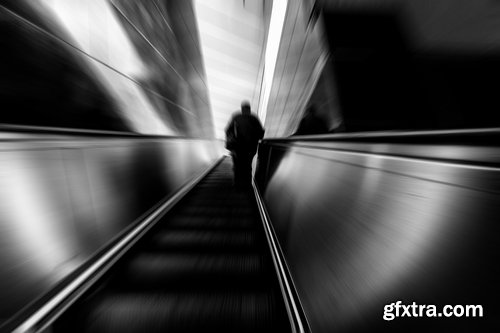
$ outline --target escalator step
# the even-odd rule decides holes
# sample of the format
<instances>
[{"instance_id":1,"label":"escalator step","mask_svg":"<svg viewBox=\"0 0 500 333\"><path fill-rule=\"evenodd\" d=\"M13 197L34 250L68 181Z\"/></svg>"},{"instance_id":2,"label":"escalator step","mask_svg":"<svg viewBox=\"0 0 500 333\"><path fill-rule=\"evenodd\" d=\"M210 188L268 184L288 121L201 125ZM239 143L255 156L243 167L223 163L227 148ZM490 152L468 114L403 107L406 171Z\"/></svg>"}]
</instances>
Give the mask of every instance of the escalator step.
<instances>
[{"instance_id":1,"label":"escalator step","mask_svg":"<svg viewBox=\"0 0 500 333\"><path fill-rule=\"evenodd\" d=\"M104 332L112 333L141 332L264 332L276 326L275 306L275 298L272 293L262 292L258 293L254 292L250 293L232 292L234 293L194 293L182 294L176 293L154 294L123 294L109 295L93 305L93 309L88 318L85 332L91 332L95 333Z\"/></svg>"},{"instance_id":2,"label":"escalator step","mask_svg":"<svg viewBox=\"0 0 500 333\"><path fill-rule=\"evenodd\" d=\"M232 185L231 162L227 158L207 176L153 227L129 253L123 257L101 283L73 306L56 322L54 332L121 332L207 332L290 332L290 326L261 225L254 197L250 191L236 191Z\"/></svg>"},{"instance_id":3,"label":"escalator step","mask_svg":"<svg viewBox=\"0 0 500 333\"><path fill-rule=\"evenodd\" d=\"M216 216L191 216L188 214L184 215L176 215L169 218L164 225L164 227L185 228L208 228L206 229L215 228L234 228L238 229L245 228L251 228L255 226L255 222L253 217L237 218L232 218Z\"/></svg>"},{"instance_id":4,"label":"escalator step","mask_svg":"<svg viewBox=\"0 0 500 333\"><path fill-rule=\"evenodd\" d=\"M233 251L250 249L257 245L255 232L249 231L237 231L211 230L207 231L193 230L184 230L165 230L161 231L152 238L149 245L151 249L164 251L181 249L188 250L229 250Z\"/></svg>"},{"instance_id":5,"label":"escalator step","mask_svg":"<svg viewBox=\"0 0 500 333\"><path fill-rule=\"evenodd\" d=\"M191 285L209 283L212 287L214 282L225 284L238 280L248 282L253 280L260 281L261 275L264 271L264 262L262 257L258 254L230 254L226 253L216 254L189 254L181 253L177 254L169 252L165 254L151 253L141 253L129 261L124 270L121 276L121 282L130 286L147 288L156 287L169 287L171 283Z\"/></svg>"},{"instance_id":6,"label":"escalator step","mask_svg":"<svg viewBox=\"0 0 500 333\"><path fill-rule=\"evenodd\" d=\"M231 215L253 215L256 213L252 207L244 206L224 206L220 207L216 206L207 206L195 205L192 207L184 207L176 211L178 213L184 215L197 216L210 217L214 216L221 217Z\"/></svg>"}]
</instances>

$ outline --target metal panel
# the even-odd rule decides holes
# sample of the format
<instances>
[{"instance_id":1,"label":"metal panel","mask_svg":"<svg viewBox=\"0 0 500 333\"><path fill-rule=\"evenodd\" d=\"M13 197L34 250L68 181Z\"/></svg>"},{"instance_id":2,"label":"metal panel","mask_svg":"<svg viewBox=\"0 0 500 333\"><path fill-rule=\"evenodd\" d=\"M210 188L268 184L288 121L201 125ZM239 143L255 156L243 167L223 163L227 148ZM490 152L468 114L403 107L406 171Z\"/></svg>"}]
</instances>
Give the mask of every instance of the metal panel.
<instances>
[{"instance_id":1,"label":"metal panel","mask_svg":"<svg viewBox=\"0 0 500 333\"><path fill-rule=\"evenodd\" d=\"M500 169L495 166L485 167L471 163L465 164L427 159L422 155L422 147L408 144L406 157L377 154L366 148L370 144L359 144L358 151L364 148L364 153L339 151L335 142L310 142L307 147L297 147L301 143L276 145L271 140L261 147L260 153L271 152L270 156L259 156L260 165L257 173L271 219L313 332L390 331L422 331L438 327L473 330L499 324L495 318L475 318L417 319L399 318L392 322L383 321L384 305L401 300L406 304L434 304L438 306L449 304L481 304L487 313L495 313L499 309L492 296L500 292L497 281L499 252L497 244L500 233L497 221L500 210ZM434 146L425 145L431 157L435 155ZM401 153L402 145L396 145L395 149ZM416 149L416 157L411 157L412 149ZM385 146L390 153L392 144Z\"/></svg>"},{"instance_id":2,"label":"metal panel","mask_svg":"<svg viewBox=\"0 0 500 333\"><path fill-rule=\"evenodd\" d=\"M191 139L131 138L89 138L72 136L26 135L26 140L19 140L19 134L14 141L4 140L0 144L0 296L2 300L0 308L0 323L7 320L23 307L42 296L80 267L132 225L140 220L141 216L163 199L171 195L194 176L210 165L222 152L221 142Z\"/></svg>"}]
</instances>

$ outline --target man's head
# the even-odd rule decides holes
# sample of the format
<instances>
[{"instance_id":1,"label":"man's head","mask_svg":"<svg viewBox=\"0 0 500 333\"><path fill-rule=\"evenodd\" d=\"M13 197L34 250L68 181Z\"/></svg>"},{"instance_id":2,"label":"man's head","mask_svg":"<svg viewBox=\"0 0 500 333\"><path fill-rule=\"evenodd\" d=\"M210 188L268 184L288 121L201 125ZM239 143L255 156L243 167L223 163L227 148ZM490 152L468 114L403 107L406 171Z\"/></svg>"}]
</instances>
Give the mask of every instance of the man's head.
<instances>
[{"instance_id":1,"label":"man's head","mask_svg":"<svg viewBox=\"0 0 500 333\"><path fill-rule=\"evenodd\" d=\"M241 104L241 108L242 114L247 115L249 115L251 113L251 109L250 104L248 101L243 101Z\"/></svg>"}]
</instances>

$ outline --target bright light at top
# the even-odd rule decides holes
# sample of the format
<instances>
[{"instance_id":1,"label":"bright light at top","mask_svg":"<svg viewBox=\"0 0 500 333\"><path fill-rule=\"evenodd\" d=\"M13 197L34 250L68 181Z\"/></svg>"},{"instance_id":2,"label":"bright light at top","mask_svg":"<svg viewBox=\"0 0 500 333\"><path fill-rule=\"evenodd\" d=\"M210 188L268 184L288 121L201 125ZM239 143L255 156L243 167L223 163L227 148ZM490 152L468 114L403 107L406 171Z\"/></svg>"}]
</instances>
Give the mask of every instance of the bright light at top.
<instances>
[{"instance_id":1,"label":"bright light at top","mask_svg":"<svg viewBox=\"0 0 500 333\"><path fill-rule=\"evenodd\" d=\"M288 0L274 0L273 3L270 23L265 56L265 64L263 76L263 81L261 91L261 97L258 114L261 120L265 122L272 83L281 39Z\"/></svg>"},{"instance_id":2,"label":"bright light at top","mask_svg":"<svg viewBox=\"0 0 500 333\"><path fill-rule=\"evenodd\" d=\"M93 61L87 57L82 57L93 70L95 77L115 100L123 116L127 120L134 131L147 134L171 135L176 133L162 120L157 111L144 92L134 81L146 80L152 74L136 50L132 41L118 19L109 1L105 0L41 0L46 7L51 9L66 31L73 38L69 41L73 46L100 62ZM132 79L122 77L121 74Z\"/></svg>"},{"instance_id":3,"label":"bright light at top","mask_svg":"<svg viewBox=\"0 0 500 333\"><path fill-rule=\"evenodd\" d=\"M112 66L119 71L136 78L144 75L146 70L133 45L124 29L117 19L111 7L107 1L99 0L53 0L51 1L43 0L47 7L51 8L75 40L78 45L83 51Z\"/></svg>"},{"instance_id":4,"label":"bright light at top","mask_svg":"<svg viewBox=\"0 0 500 333\"><path fill-rule=\"evenodd\" d=\"M249 99L253 110L257 110L257 101L261 90L260 86L259 73L266 34L263 7L263 0L249 1L243 2L239 0L195 0L194 5L196 18L199 30L200 44L206 75L206 81L212 113L216 138L225 138L224 130L233 113L239 110L241 101Z\"/></svg>"}]
</instances>

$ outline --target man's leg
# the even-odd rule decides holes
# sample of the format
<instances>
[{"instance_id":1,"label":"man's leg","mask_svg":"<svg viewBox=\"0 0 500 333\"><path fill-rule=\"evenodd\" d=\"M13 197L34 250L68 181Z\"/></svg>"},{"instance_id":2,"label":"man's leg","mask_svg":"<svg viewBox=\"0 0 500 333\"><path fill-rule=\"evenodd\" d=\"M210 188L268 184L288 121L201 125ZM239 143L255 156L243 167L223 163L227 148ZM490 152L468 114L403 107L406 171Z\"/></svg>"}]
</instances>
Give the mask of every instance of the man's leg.
<instances>
[{"instance_id":1,"label":"man's leg","mask_svg":"<svg viewBox=\"0 0 500 333\"><path fill-rule=\"evenodd\" d=\"M244 150L234 151L232 155L233 159L234 186L242 188L247 188L251 186L251 163L254 155Z\"/></svg>"},{"instance_id":2,"label":"man's leg","mask_svg":"<svg viewBox=\"0 0 500 333\"><path fill-rule=\"evenodd\" d=\"M233 162L233 184L234 186L238 186L240 174L240 169L239 165L240 159L239 161L239 156L238 152L234 151L232 151L231 154Z\"/></svg>"},{"instance_id":3,"label":"man's leg","mask_svg":"<svg viewBox=\"0 0 500 333\"><path fill-rule=\"evenodd\" d=\"M253 153L246 151L244 154L244 158L241 162L241 168L242 166L241 173L242 171L241 177L243 186L246 187L251 187L251 178L252 176L251 171L252 173L251 165L253 157Z\"/></svg>"}]
</instances>

